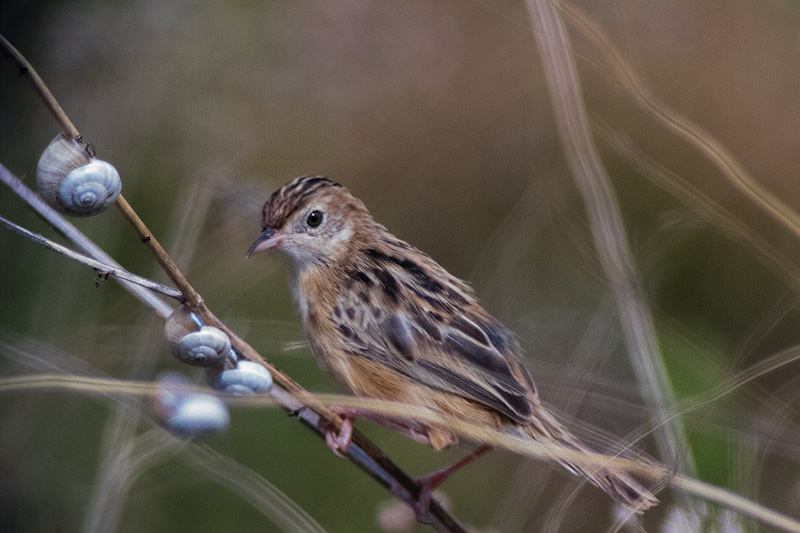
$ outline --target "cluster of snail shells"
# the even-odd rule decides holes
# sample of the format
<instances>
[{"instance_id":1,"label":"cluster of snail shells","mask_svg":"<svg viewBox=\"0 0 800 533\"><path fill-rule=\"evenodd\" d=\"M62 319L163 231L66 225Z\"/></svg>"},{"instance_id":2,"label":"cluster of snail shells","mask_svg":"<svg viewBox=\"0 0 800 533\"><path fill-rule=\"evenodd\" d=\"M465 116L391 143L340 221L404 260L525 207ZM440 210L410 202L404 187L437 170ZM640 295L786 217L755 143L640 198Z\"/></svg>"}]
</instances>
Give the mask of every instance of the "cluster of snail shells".
<instances>
[{"instance_id":1,"label":"cluster of snail shells","mask_svg":"<svg viewBox=\"0 0 800 533\"><path fill-rule=\"evenodd\" d=\"M227 335L218 328L204 325L201 319L185 306L180 306L167 318L164 333L172 354L182 363L205 368L205 380L213 388L224 393L234 395L251 395L268 392L273 382L270 372L261 365L247 360L239 360ZM165 429L182 438L200 437L224 431L229 427L229 413L227 407L217 396L192 390L189 381L180 374L175 373L164 376L159 380L156 394L153 402L156 418Z\"/></svg>"},{"instance_id":2,"label":"cluster of snail shells","mask_svg":"<svg viewBox=\"0 0 800 533\"><path fill-rule=\"evenodd\" d=\"M273 381L270 372L260 364L245 360L239 360L233 351L228 336L220 329L202 324L196 316L185 306L180 306L168 318L165 325L164 333L172 354L181 362L194 366L204 367L206 382L215 389L230 394L255 394L267 392L271 388Z\"/></svg>"},{"instance_id":3,"label":"cluster of snail shells","mask_svg":"<svg viewBox=\"0 0 800 533\"><path fill-rule=\"evenodd\" d=\"M118 171L109 163L92 157L86 144L60 133L50 144L40 158L37 171L37 183L40 195L45 202L59 212L72 216L85 217L99 214L116 201L121 192L121 181Z\"/></svg>"}]
</instances>

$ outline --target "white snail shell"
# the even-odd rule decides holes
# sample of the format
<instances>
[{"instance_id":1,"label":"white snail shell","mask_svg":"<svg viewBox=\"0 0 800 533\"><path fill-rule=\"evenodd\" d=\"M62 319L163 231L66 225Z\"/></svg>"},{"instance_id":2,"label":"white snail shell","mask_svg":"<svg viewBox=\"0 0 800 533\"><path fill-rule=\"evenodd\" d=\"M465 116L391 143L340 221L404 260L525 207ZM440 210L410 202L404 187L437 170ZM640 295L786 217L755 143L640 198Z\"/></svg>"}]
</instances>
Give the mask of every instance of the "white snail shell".
<instances>
[{"instance_id":1,"label":"white snail shell","mask_svg":"<svg viewBox=\"0 0 800 533\"><path fill-rule=\"evenodd\" d=\"M215 366L223 363L230 354L231 348L231 342L227 335L219 329L211 326L204 326L198 331L187 334L178 342L174 355L181 361L189 365L202 367Z\"/></svg>"},{"instance_id":2,"label":"white snail shell","mask_svg":"<svg viewBox=\"0 0 800 533\"><path fill-rule=\"evenodd\" d=\"M115 202L121 192L121 178L112 164L91 157L86 146L74 139L68 138L62 133L53 140L40 158L37 171L37 183L41 197L50 206L64 214L83 217L98 214Z\"/></svg>"},{"instance_id":3,"label":"white snail shell","mask_svg":"<svg viewBox=\"0 0 800 533\"><path fill-rule=\"evenodd\" d=\"M271 374L266 368L259 364L251 361L244 360L238 362L236 368L225 370L218 374L212 383L212 387L217 390L231 394L240 395L249 395L267 392L271 388L273 381Z\"/></svg>"},{"instance_id":4,"label":"white snail shell","mask_svg":"<svg viewBox=\"0 0 800 533\"><path fill-rule=\"evenodd\" d=\"M185 437L223 432L228 428L230 420L229 413L224 403L218 398L209 394L198 393L186 397L178 404L173 412L165 421L165 428L178 436Z\"/></svg>"},{"instance_id":5,"label":"white snail shell","mask_svg":"<svg viewBox=\"0 0 800 533\"><path fill-rule=\"evenodd\" d=\"M193 366L208 367L213 367L221 365L231 357L231 345L229 337L220 329L210 326L199 327L192 319L190 310L185 306L180 306L167 319L164 330L164 334L168 343L171 352L179 361Z\"/></svg>"},{"instance_id":6,"label":"white snail shell","mask_svg":"<svg viewBox=\"0 0 800 533\"><path fill-rule=\"evenodd\" d=\"M157 418L163 427L175 435L185 438L196 436L202 436L225 431L229 426L230 418L227 406L218 398L210 394L201 393L185 390L191 384L182 375L175 373L164 375L158 382L157 393L154 399L154 407Z\"/></svg>"}]
</instances>

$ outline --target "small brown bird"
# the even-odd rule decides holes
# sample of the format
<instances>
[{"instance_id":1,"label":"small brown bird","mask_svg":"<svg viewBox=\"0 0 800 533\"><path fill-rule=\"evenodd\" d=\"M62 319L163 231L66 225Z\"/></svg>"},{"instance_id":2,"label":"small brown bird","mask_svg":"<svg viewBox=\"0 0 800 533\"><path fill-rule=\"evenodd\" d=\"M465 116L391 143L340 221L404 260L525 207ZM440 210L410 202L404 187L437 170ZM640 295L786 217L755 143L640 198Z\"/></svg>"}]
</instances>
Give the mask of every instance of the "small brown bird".
<instances>
[{"instance_id":1,"label":"small brown bird","mask_svg":"<svg viewBox=\"0 0 800 533\"><path fill-rule=\"evenodd\" d=\"M263 208L262 235L252 244L247 257L272 247L280 249L294 261L293 291L310 345L318 362L357 395L418 405L537 441L553 442L576 450L590 451L543 407L531 377L520 361L521 348L512 333L480 306L472 289L419 250L394 236L374 220L362 202L342 186L324 177L299 177L273 193ZM656 497L623 471L609 468L587 469L562 461L567 469L583 476L618 501L640 512L657 503ZM444 427L384 420L387 424L438 450L458 442L457 434ZM348 418L340 435L328 435L328 445L346 449L352 424ZM484 447L432 482L438 486L451 472L490 448Z\"/></svg>"}]
</instances>

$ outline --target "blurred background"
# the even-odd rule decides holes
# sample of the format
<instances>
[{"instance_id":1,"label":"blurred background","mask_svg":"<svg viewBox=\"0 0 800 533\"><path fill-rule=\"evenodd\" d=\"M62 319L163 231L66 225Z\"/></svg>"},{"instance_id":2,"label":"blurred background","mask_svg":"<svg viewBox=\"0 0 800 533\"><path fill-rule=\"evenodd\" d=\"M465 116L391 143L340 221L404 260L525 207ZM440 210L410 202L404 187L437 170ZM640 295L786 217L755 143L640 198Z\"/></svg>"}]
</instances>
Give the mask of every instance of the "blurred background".
<instances>
[{"instance_id":1,"label":"blurred background","mask_svg":"<svg viewBox=\"0 0 800 533\"><path fill-rule=\"evenodd\" d=\"M800 517L800 311L800 240L739 190L691 143L679 137L633 97L598 45L569 18L566 22L595 142L611 179L677 404L684 430L677 455L662 457L649 433L654 421L635 376L610 287L597 258L583 200L569 170L558 135L529 13L522 2L85 2L2 2L0 31L32 62L79 130L122 174L125 196L162 242L215 313L276 365L312 391L341 391L297 342L303 339L280 262L266 254L244 262L245 251L259 232L260 208L271 191L300 174L324 174L348 187L389 230L423 250L475 288L485 307L519 335L542 397L600 449L628 444L681 472L694 467L698 478L726 487L784 513ZM0 531L73 531L85 529L128 531L279 531L267 504L256 505L214 480L187 449L165 448L144 400L116 395L37 391L0 392ZM656 99L718 141L756 181L796 212L800 209L800 4L784 0L621 2L570 2L605 33ZM172 360L161 337L161 321L111 281L98 283L90 270L2 229L0 240L0 374L6 377L49 372L152 381L162 370L179 370L199 382L199 373ZM329 531L376 531L389 495L278 409L234 407L230 432L207 441L212 449L261 475ZM609 497L557 469L500 451L485 457L442 486L455 515L478 531L602 531L613 527L616 515ZM0 162L33 188L39 155L59 130L15 65L0 57ZM148 252L113 208L101 217L72 221L129 270L165 282ZM684 531L721 523L749 532L761 526L666 491L661 506L642 519L646 531ZM463 455L465 448L439 453L367 422L358 425L408 471L419 476ZM53 239L59 237L5 187L0 187L0 214ZM759 364L772 370L743 384Z\"/></svg>"}]
</instances>

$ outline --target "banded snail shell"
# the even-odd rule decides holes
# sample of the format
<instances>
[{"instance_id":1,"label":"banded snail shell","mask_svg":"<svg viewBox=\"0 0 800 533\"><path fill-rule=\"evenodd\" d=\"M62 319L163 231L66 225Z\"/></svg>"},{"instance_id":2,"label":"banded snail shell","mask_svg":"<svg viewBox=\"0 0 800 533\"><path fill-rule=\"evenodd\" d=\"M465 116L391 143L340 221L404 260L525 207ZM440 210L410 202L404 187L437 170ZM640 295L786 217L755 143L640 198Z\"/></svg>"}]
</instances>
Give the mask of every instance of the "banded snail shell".
<instances>
[{"instance_id":1,"label":"banded snail shell","mask_svg":"<svg viewBox=\"0 0 800 533\"><path fill-rule=\"evenodd\" d=\"M188 333L178 343L176 349L173 353L180 361L193 366L207 367L221 364L230 356L231 342L227 335L219 329L211 326L202 326L199 331Z\"/></svg>"},{"instance_id":2,"label":"banded snail shell","mask_svg":"<svg viewBox=\"0 0 800 533\"><path fill-rule=\"evenodd\" d=\"M273 379L270 372L264 366L251 361L243 360L238 362L236 368L224 370L216 376L212 383L212 387L216 390L236 395L250 395L268 392L273 384Z\"/></svg>"},{"instance_id":3,"label":"banded snail shell","mask_svg":"<svg viewBox=\"0 0 800 533\"><path fill-rule=\"evenodd\" d=\"M211 326L199 325L189 308L184 305L179 307L167 318L164 329L164 334L171 352L179 361L193 366L210 367L221 365L231 357L231 343L229 337L220 329Z\"/></svg>"},{"instance_id":4,"label":"banded snail shell","mask_svg":"<svg viewBox=\"0 0 800 533\"><path fill-rule=\"evenodd\" d=\"M37 182L40 194L43 200L56 210L67 215L83 217L99 214L116 201L121 192L121 179L116 169L109 163L91 157L86 145L61 133L50 144L40 158L37 171Z\"/></svg>"}]
</instances>

